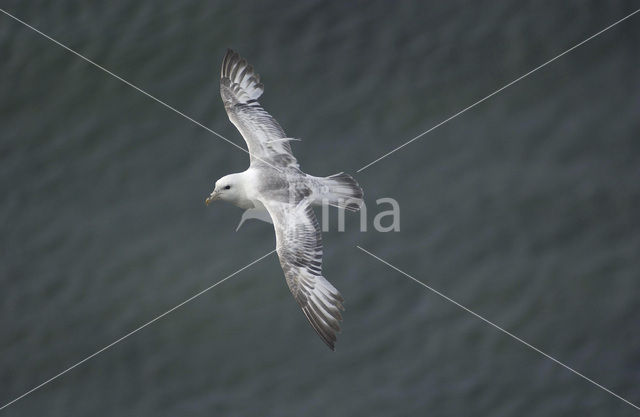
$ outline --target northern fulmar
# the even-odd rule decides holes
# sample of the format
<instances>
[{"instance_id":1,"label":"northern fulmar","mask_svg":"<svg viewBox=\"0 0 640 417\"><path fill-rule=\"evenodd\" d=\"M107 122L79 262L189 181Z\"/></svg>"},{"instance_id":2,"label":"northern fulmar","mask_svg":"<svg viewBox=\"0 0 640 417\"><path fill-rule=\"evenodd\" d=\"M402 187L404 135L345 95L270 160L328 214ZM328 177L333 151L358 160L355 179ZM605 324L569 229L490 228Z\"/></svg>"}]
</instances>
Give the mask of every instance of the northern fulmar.
<instances>
[{"instance_id":1,"label":"northern fulmar","mask_svg":"<svg viewBox=\"0 0 640 417\"><path fill-rule=\"evenodd\" d=\"M277 121L261 107L257 100L264 90L260 77L238 53L228 50L222 62L220 86L221 97L229 118L239 131L246 142L250 159L249 168L245 171L224 176L215 182L215 187L206 200L207 205L214 200L226 201L246 210L241 218L256 218L273 223L276 237L276 248L288 287L310 324L327 345L334 351L336 335L340 330L344 300L337 289L322 276L322 250L321 229L311 206L325 204L356 212L362 205L363 192L357 182L348 174L341 173L325 177L310 176L299 169L299 165L291 150L290 141L295 140L287 136Z\"/></svg>"}]
</instances>

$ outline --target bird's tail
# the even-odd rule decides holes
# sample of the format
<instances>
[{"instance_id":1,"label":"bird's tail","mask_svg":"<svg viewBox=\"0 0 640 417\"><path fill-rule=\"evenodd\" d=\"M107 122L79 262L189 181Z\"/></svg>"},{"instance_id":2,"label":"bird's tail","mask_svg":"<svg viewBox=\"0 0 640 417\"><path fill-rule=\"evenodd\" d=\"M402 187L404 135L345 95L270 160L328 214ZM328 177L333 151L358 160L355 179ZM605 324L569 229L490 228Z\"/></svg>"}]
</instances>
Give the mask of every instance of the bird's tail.
<instances>
[{"instance_id":1,"label":"bird's tail","mask_svg":"<svg viewBox=\"0 0 640 417\"><path fill-rule=\"evenodd\" d=\"M342 172L328 177L320 178L321 186L321 192L320 203L327 203L333 206L346 209L350 211L358 211L363 203L363 193L362 189L353 177Z\"/></svg>"}]
</instances>

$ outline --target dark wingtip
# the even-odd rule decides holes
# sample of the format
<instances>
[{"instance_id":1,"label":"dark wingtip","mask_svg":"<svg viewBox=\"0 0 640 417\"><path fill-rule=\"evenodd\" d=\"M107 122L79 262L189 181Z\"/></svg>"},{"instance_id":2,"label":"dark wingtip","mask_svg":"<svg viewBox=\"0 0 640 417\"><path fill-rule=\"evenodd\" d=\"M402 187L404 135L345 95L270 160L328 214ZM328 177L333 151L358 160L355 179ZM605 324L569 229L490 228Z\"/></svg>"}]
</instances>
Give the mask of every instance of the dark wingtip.
<instances>
[{"instance_id":1,"label":"dark wingtip","mask_svg":"<svg viewBox=\"0 0 640 417\"><path fill-rule=\"evenodd\" d=\"M233 49L229 48L227 48L227 50L223 58L221 68L221 79L224 78L230 78L229 76L229 72L231 64L236 60L235 56L239 56Z\"/></svg>"},{"instance_id":2,"label":"dark wingtip","mask_svg":"<svg viewBox=\"0 0 640 417\"><path fill-rule=\"evenodd\" d=\"M302 310L307 319L309 323L324 342L332 351L335 351L335 346L336 334L337 332L320 324L312 311L307 307L303 307Z\"/></svg>"},{"instance_id":3,"label":"dark wingtip","mask_svg":"<svg viewBox=\"0 0 640 417\"><path fill-rule=\"evenodd\" d=\"M227 48L225 55L223 59L224 62L234 55L238 54L232 49L231 48Z\"/></svg>"}]
</instances>

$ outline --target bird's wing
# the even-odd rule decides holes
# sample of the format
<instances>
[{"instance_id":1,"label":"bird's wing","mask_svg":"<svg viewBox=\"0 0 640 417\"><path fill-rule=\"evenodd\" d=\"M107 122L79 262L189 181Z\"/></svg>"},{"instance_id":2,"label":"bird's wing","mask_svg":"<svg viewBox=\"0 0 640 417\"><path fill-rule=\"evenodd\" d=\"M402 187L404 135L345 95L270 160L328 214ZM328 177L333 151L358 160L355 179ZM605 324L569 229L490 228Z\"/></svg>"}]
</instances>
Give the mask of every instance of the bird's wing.
<instances>
[{"instance_id":1,"label":"bird's wing","mask_svg":"<svg viewBox=\"0 0 640 417\"><path fill-rule=\"evenodd\" d=\"M329 347L333 350L342 317L340 311L344 310L342 297L336 288L322 276L322 249L321 232L317 219L307 199L297 204L286 203L273 200L261 200L269 212L273 220L276 236L277 253L289 288L298 304L313 328Z\"/></svg>"},{"instance_id":2,"label":"bird's wing","mask_svg":"<svg viewBox=\"0 0 640 417\"><path fill-rule=\"evenodd\" d=\"M291 138L287 138L283 130L277 121L261 107L257 100L263 94L264 86L260 81L260 77L243 57L229 49L224 58L222 64L220 86L221 96L229 118L239 131L247 143L251 165L258 164L266 164L275 167L299 167L293 154L290 145Z\"/></svg>"}]
</instances>

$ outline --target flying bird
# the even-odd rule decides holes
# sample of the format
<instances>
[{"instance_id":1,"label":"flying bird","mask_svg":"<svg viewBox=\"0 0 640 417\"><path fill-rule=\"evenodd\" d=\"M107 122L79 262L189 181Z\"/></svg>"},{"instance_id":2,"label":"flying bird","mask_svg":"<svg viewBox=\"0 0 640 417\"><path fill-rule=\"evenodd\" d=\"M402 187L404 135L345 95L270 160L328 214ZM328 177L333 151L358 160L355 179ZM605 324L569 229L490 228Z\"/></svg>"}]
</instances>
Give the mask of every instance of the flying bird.
<instances>
[{"instance_id":1,"label":"flying bird","mask_svg":"<svg viewBox=\"0 0 640 417\"><path fill-rule=\"evenodd\" d=\"M325 204L356 212L361 206L363 194L361 187L349 174L341 173L325 177L312 176L302 172L292 152L290 141L297 140L287 136L277 121L263 109L257 100L263 93L264 87L257 72L237 53L229 49L222 61L220 87L221 97L230 120L236 127L246 142L250 159L249 168L245 171L224 176L215 182L215 187L206 200L207 205L215 200L227 201L245 210L238 228L246 218L256 218L273 223L276 239L276 249L287 284L294 298L315 331L331 349L335 348L336 335L340 330L344 300L339 292L322 274L322 258L323 252L321 230L311 206Z\"/></svg>"}]
</instances>

